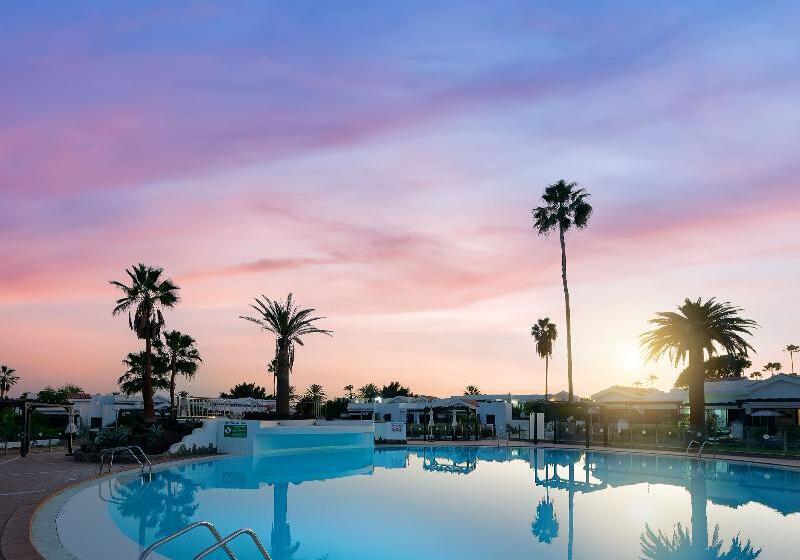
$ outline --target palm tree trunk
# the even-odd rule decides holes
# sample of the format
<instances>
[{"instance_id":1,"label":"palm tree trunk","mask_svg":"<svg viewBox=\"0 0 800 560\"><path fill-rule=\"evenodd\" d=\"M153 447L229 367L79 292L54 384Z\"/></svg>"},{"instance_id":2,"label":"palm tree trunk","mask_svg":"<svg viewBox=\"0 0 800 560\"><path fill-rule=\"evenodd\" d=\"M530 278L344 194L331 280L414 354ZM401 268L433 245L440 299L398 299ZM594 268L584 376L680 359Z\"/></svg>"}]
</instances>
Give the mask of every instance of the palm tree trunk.
<instances>
[{"instance_id":1,"label":"palm tree trunk","mask_svg":"<svg viewBox=\"0 0 800 560\"><path fill-rule=\"evenodd\" d=\"M175 388L176 370L173 368L171 372L170 385L170 407L173 418L177 417L177 409L175 401Z\"/></svg>"},{"instance_id":2,"label":"palm tree trunk","mask_svg":"<svg viewBox=\"0 0 800 560\"><path fill-rule=\"evenodd\" d=\"M702 438L706 433L705 421L705 403L704 384L705 380L704 363L704 354L702 348L694 344L689 351L689 367L691 372L689 390L690 417L689 422L693 437L700 433Z\"/></svg>"},{"instance_id":3,"label":"palm tree trunk","mask_svg":"<svg viewBox=\"0 0 800 560\"><path fill-rule=\"evenodd\" d=\"M142 390L145 423L151 423L155 422L155 415L153 399L152 372L152 342L149 336L146 339L146 359Z\"/></svg>"},{"instance_id":4,"label":"palm tree trunk","mask_svg":"<svg viewBox=\"0 0 800 560\"><path fill-rule=\"evenodd\" d=\"M284 419L289 418L290 414L289 387L289 373L290 365L289 348L290 340L279 340L277 371L276 370L277 383L276 408L279 417Z\"/></svg>"},{"instance_id":5,"label":"palm tree trunk","mask_svg":"<svg viewBox=\"0 0 800 560\"><path fill-rule=\"evenodd\" d=\"M545 383L545 392L544 399L546 403L548 399L548 382L549 360L549 356L546 355L545 358L546 362Z\"/></svg>"},{"instance_id":6,"label":"palm tree trunk","mask_svg":"<svg viewBox=\"0 0 800 560\"><path fill-rule=\"evenodd\" d=\"M565 300L565 308L567 339L567 355L568 377L568 389L569 401L571 402L573 398L572 354L571 321L571 315L567 275L567 263L565 247L565 234L563 227L559 227L559 232L562 262L562 281Z\"/></svg>"}]
</instances>

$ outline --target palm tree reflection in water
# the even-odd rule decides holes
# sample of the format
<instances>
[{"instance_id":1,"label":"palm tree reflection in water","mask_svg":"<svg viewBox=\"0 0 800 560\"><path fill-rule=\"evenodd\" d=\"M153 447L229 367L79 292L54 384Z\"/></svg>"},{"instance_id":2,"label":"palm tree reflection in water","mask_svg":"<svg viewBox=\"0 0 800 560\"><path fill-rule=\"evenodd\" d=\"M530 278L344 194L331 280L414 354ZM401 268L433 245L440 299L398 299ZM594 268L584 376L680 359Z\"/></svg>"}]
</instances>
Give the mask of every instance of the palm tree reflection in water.
<instances>
[{"instance_id":1,"label":"palm tree reflection in water","mask_svg":"<svg viewBox=\"0 0 800 560\"><path fill-rule=\"evenodd\" d=\"M709 543L707 511L707 480L701 463L692 461L689 486L691 498L691 533L679 523L675 527L671 536L661 531L656 532L646 523L644 532L640 536L642 555L642 560L754 560L759 557L762 549L754 549L749 539L743 542L738 535L733 538L727 550L723 550L724 543L719 536L719 525L715 526Z\"/></svg>"},{"instance_id":2,"label":"palm tree reflection in water","mask_svg":"<svg viewBox=\"0 0 800 560\"><path fill-rule=\"evenodd\" d=\"M118 511L124 517L131 517L139 521L138 538L139 545L142 550L154 540L147 537L147 529L155 529L155 537L161 538L177 531L192 522L192 518L197 509L196 495L199 486L176 471L165 471L155 475L150 482L142 480L140 484L127 484L118 488Z\"/></svg>"}]
</instances>

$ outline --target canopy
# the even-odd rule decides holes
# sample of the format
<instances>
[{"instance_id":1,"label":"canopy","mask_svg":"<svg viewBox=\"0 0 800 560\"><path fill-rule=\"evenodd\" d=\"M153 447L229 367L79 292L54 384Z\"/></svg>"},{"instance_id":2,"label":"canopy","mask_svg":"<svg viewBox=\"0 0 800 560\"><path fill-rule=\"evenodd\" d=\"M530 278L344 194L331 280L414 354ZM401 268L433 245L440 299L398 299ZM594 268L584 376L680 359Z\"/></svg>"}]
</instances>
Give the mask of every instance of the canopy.
<instances>
[{"instance_id":1,"label":"canopy","mask_svg":"<svg viewBox=\"0 0 800 560\"><path fill-rule=\"evenodd\" d=\"M761 410L750 415L753 417L781 417L785 416L781 413L773 410Z\"/></svg>"}]
</instances>

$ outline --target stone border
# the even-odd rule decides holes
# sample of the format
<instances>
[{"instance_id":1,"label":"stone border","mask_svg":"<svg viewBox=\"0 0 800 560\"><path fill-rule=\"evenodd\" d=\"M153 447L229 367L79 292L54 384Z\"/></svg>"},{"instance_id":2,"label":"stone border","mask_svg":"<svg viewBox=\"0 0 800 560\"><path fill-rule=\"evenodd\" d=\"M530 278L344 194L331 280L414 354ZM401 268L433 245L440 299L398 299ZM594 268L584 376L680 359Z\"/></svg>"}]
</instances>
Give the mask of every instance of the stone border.
<instances>
[{"instance_id":1,"label":"stone border","mask_svg":"<svg viewBox=\"0 0 800 560\"><path fill-rule=\"evenodd\" d=\"M30 524L30 541L38 553L47 560L78 560L62 545L58 532L56 521L62 507L76 494L89 487L113 478L136 479L136 469L127 469L122 471L79 482L51 494L41 501L34 512ZM436 447L440 446L445 447L461 446L468 447L497 447L591 451L609 454L632 453L641 455L682 457L685 453L677 451L660 451L619 448L586 448L580 445L535 444L526 442L509 442L508 446L495 442L487 443L469 442L437 442L422 441L404 444L390 444L375 448L401 448L425 446ZM777 463L769 458L743 457L735 457L719 454L713 458L702 458L704 462L722 460L767 467L800 471L800 463L788 464L788 459ZM225 453L187 458L160 463L153 466L153 472L159 472L179 465L226 457ZM154 553L154 558L164 558Z\"/></svg>"},{"instance_id":2,"label":"stone border","mask_svg":"<svg viewBox=\"0 0 800 560\"><path fill-rule=\"evenodd\" d=\"M65 548L60 539L57 527L57 518L63 506L74 496L85 489L114 478L131 480L138 477L138 467L95 477L70 485L51 494L38 503L30 521L29 538L35 550L46 560L78 560ZM153 465L152 472L159 472L180 465L212 459L218 459L227 455L207 455L164 462ZM153 558L164 558L154 553Z\"/></svg>"}]
</instances>

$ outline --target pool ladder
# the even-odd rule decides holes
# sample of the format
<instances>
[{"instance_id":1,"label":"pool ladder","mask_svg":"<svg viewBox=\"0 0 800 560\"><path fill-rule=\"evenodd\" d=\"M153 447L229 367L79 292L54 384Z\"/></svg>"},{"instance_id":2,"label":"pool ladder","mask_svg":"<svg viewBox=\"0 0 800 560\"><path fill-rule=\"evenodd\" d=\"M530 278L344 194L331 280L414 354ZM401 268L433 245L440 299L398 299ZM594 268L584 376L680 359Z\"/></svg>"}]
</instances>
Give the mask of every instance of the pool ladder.
<instances>
[{"instance_id":1,"label":"pool ladder","mask_svg":"<svg viewBox=\"0 0 800 560\"><path fill-rule=\"evenodd\" d=\"M698 459L702 458L703 451L707 445L717 445L716 443L711 441L712 440L706 439L701 445L701 442L693 439L688 445L685 453L685 457L688 458L689 451L691 450L692 446L696 444L699 446ZM715 455L716 457L716 450Z\"/></svg>"},{"instance_id":2,"label":"pool ladder","mask_svg":"<svg viewBox=\"0 0 800 560\"><path fill-rule=\"evenodd\" d=\"M143 476L146 465L149 469L148 475L152 477L152 464L145 452L138 446L124 446L120 447L109 448L101 450L100 456L99 474L102 474L103 466L108 458L108 472L110 473L112 469L115 454L121 454L126 453L130 454L139 465ZM137 450L140 456L136 454Z\"/></svg>"},{"instance_id":3,"label":"pool ladder","mask_svg":"<svg viewBox=\"0 0 800 560\"><path fill-rule=\"evenodd\" d=\"M264 560L272 560L258 537L254 531L248 528L242 528L235 531L224 538L212 523L205 521L198 521L187 526L182 529L163 538L147 547L139 556L139 560L146 560L153 551L163 545L197 528L202 527L206 528L212 535L215 539L216 543L208 547L195 556L193 560L201 560L217 550L222 549L226 552L230 560L238 560L233 551L228 547L228 543L243 535L249 536L258 550Z\"/></svg>"}]
</instances>

